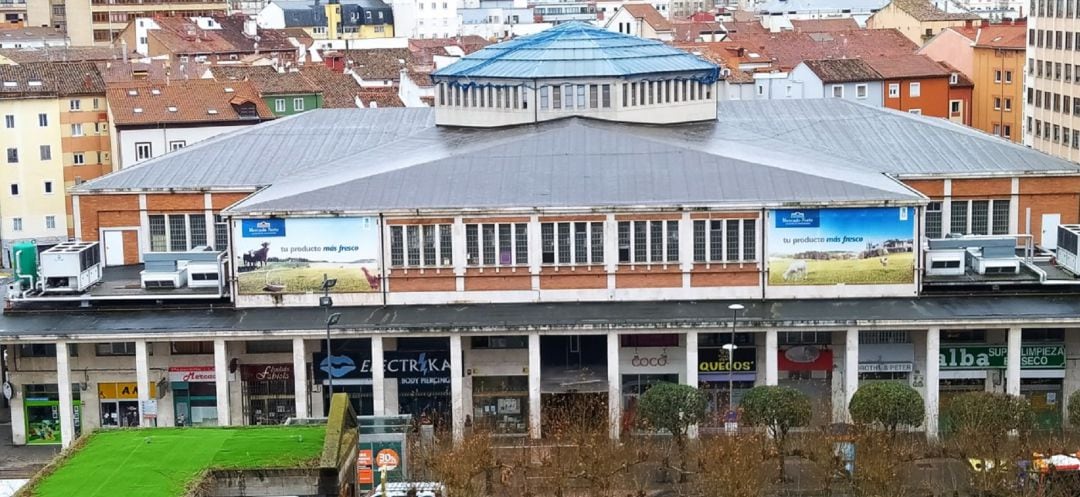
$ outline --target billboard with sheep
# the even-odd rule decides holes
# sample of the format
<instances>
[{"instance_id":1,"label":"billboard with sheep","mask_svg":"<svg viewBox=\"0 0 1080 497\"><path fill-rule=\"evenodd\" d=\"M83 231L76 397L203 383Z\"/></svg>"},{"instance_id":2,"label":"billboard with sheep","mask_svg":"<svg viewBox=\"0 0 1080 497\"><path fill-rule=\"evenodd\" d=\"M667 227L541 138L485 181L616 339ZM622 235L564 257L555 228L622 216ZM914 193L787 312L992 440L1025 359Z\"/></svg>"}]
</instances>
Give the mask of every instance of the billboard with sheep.
<instances>
[{"instance_id":1,"label":"billboard with sheep","mask_svg":"<svg viewBox=\"0 0 1080 497\"><path fill-rule=\"evenodd\" d=\"M338 280L332 291L338 293L375 292L381 289L378 218L373 217L337 218L284 218L244 219L235 224L233 240L233 263L238 276L238 294L320 293L324 274Z\"/></svg>"},{"instance_id":2,"label":"billboard with sheep","mask_svg":"<svg viewBox=\"0 0 1080 497\"><path fill-rule=\"evenodd\" d=\"M852 208L775 210L770 213L766 239L770 285L811 285L910 284L914 282L914 267L915 209L908 207L883 207L879 208Z\"/></svg>"}]
</instances>

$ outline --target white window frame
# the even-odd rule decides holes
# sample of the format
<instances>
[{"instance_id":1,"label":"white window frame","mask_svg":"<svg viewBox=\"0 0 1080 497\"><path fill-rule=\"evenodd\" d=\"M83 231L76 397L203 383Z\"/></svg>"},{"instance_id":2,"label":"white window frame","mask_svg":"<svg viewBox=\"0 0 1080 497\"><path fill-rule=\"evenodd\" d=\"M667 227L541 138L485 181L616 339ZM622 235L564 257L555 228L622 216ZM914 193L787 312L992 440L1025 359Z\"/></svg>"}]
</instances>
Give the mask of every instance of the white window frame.
<instances>
[{"instance_id":1,"label":"white window frame","mask_svg":"<svg viewBox=\"0 0 1080 497\"><path fill-rule=\"evenodd\" d=\"M856 99L864 99L868 98L868 84L856 84Z\"/></svg>"},{"instance_id":2,"label":"white window frame","mask_svg":"<svg viewBox=\"0 0 1080 497\"><path fill-rule=\"evenodd\" d=\"M540 238L538 245L540 247L539 260L543 266L560 267L598 265L603 264L607 256L603 246L606 228L603 221L592 220L590 221L547 221L540 223ZM578 224L585 226L585 262L578 261L577 254L578 246L576 234ZM544 233L549 225L551 229L551 249L552 257L551 262L545 262L544 255L547 251L545 246L547 242ZM563 247L560 242L559 231L560 225L568 225L569 232L568 247ZM595 257L594 233L600 233L600 250L599 257ZM560 262L559 254L565 248L569 256L569 262ZM594 230L599 225L599 231Z\"/></svg>"},{"instance_id":3,"label":"white window frame","mask_svg":"<svg viewBox=\"0 0 1080 497\"><path fill-rule=\"evenodd\" d=\"M674 223L678 226L679 220L626 220L618 222L616 234L618 248L617 259L620 265L632 264L637 265L670 265L679 263L678 245L684 241L676 240L676 248L674 259L670 259L669 240L667 236L669 232L668 223ZM661 247L662 253L658 260L654 260L652 232L654 223L662 223L661 233L664 237ZM644 223L645 235L644 261L637 260L638 249L637 230L640 223ZM629 223L628 236L629 252L627 261L622 260L621 253L623 246L621 236L624 223ZM677 237L680 229L676 228L675 232Z\"/></svg>"},{"instance_id":4,"label":"white window frame","mask_svg":"<svg viewBox=\"0 0 1080 497\"><path fill-rule=\"evenodd\" d=\"M899 83L890 83L888 87L888 98L899 98L900 94L900 87Z\"/></svg>"},{"instance_id":5,"label":"white window frame","mask_svg":"<svg viewBox=\"0 0 1080 497\"><path fill-rule=\"evenodd\" d=\"M835 84L831 86L831 98L844 98L844 85Z\"/></svg>"},{"instance_id":6,"label":"white window frame","mask_svg":"<svg viewBox=\"0 0 1080 497\"><path fill-rule=\"evenodd\" d=\"M527 266L530 255L528 251L529 223L525 222L498 222L491 220L494 222L470 223L465 225L466 238L465 243L466 267L504 267ZM495 252L494 263L488 263L484 261L485 238L484 225L494 225L492 244ZM510 260L509 264L502 263L500 255L500 244L504 241L501 236L502 226L510 226ZM526 248L525 260L519 260L517 247L519 242L518 231L518 226L524 226L524 241ZM476 254L470 254L469 232L475 230L476 235Z\"/></svg>"},{"instance_id":7,"label":"white window frame","mask_svg":"<svg viewBox=\"0 0 1080 497\"><path fill-rule=\"evenodd\" d=\"M454 238L452 224L444 223L428 223L426 224L394 224L387 226L387 231L390 242L390 268L395 269L424 268L448 268L453 267L453 244L457 242ZM424 263L425 259L425 242L424 227L432 227L434 240L433 245L435 261L434 265ZM409 264L409 234L410 228L415 228L417 233L418 253L419 264ZM450 230L450 240L449 253L444 253L441 241L441 234L443 229ZM400 248L400 264L395 260L398 256L394 253Z\"/></svg>"},{"instance_id":8,"label":"white window frame","mask_svg":"<svg viewBox=\"0 0 1080 497\"><path fill-rule=\"evenodd\" d=\"M955 85L959 83L959 78L957 73L951 73L949 82L951 85Z\"/></svg>"},{"instance_id":9,"label":"white window frame","mask_svg":"<svg viewBox=\"0 0 1080 497\"><path fill-rule=\"evenodd\" d=\"M83 127L81 123L71 123L71 137L80 137L84 135Z\"/></svg>"},{"instance_id":10,"label":"white window frame","mask_svg":"<svg viewBox=\"0 0 1080 497\"><path fill-rule=\"evenodd\" d=\"M293 112L299 112L305 110L304 103L304 99L301 97L295 97L293 100Z\"/></svg>"},{"instance_id":11,"label":"white window frame","mask_svg":"<svg viewBox=\"0 0 1080 497\"><path fill-rule=\"evenodd\" d=\"M135 161L147 160L153 158L152 143L148 142L137 142L134 144L135 150ZM145 150L145 153L142 151Z\"/></svg>"},{"instance_id":12,"label":"white window frame","mask_svg":"<svg viewBox=\"0 0 1080 497\"><path fill-rule=\"evenodd\" d=\"M70 99L69 102L69 110L73 111L77 111L81 110L81 103L80 99Z\"/></svg>"},{"instance_id":13,"label":"white window frame","mask_svg":"<svg viewBox=\"0 0 1080 497\"><path fill-rule=\"evenodd\" d=\"M45 113L40 113L38 114L39 122L39 127L48 127L48 115Z\"/></svg>"},{"instance_id":14,"label":"white window frame","mask_svg":"<svg viewBox=\"0 0 1080 497\"><path fill-rule=\"evenodd\" d=\"M287 107L286 106L286 100L283 98L276 98L275 101L275 112L280 112L278 113L286 112Z\"/></svg>"},{"instance_id":15,"label":"white window frame","mask_svg":"<svg viewBox=\"0 0 1080 497\"><path fill-rule=\"evenodd\" d=\"M75 152L72 157L73 161L73 165L85 165L85 154L82 152Z\"/></svg>"},{"instance_id":16,"label":"white window frame","mask_svg":"<svg viewBox=\"0 0 1080 497\"><path fill-rule=\"evenodd\" d=\"M913 98L917 98L921 96L921 82L909 82L909 97Z\"/></svg>"},{"instance_id":17,"label":"white window frame","mask_svg":"<svg viewBox=\"0 0 1080 497\"><path fill-rule=\"evenodd\" d=\"M949 212L943 212L943 216L948 215L950 220L949 233L972 234L973 220L973 201L987 201L987 218L986 223L988 232L987 235L995 235L994 230L994 219L995 203L1002 202L1009 203L1009 218L1006 222L1008 227L1006 233L999 233L996 235L1007 235L1012 233L1011 211L1012 205L1010 199L1000 198L995 199L991 198L978 198L974 199L952 199ZM957 231L952 222L952 209L959 204L965 204L965 224L962 231Z\"/></svg>"},{"instance_id":18,"label":"white window frame","mask_svg":"<svg viewBox=\"0 0 1080 497\"><path fill-rule=\"evenodd\" d=\"M56 229L56 216L52 215L46 215L45 218L45 229L50 230Z\"/></svg>"},{"instance_id":19,"label":"white window frame","mask_svg":"<svg viewBox=\"0 0 1080 497\"><path fill-rule=\"evenodd\" d=\"M43 182L43 194L50 195L55 194L56 190L55 189L54 182L48 180Z\"/></svg>"},{"instance_id":20,"label":"white window frame","mask_svg":"<svg viewBox=\"0 0 1080 497\"><path fill-rule=\"evenodd\" d=\"M193 236L191 218L199 218L203 219L205 244L210 244L211 240L209 238L211 234L205 220L206 213L200 212L198 213L183 213L153 214L149 215L146 228L147 237L149 241L148 245L151 252L175 252L172 248L172 241L171 218L179 216L183 218L184 222L185 242L185 247L184 251L190 250L197 246L193 241ZM164 240L165 250L154 250L153 246L154 242L154 235L150 232L151 226L149 218L163 218L164 222L165 236Z\"/></svg>"},{"instance_id":21,"label":"white window frame","mask_svg":"<svg viewBox=\"0 0 1080 497\"><path fill-rule=\"evenodd\" d=\"M12 230L16 232L21 232L23 229L23 221L21 217L15 217L11 219L13 223L12 226Z\"/></svg>"},{"instance_id":22,"label":"white window frame","mask_svg":"<svg viewBox=\"0 0 1080 497\"><path fill-rule=\"evenodd\" d=\"M911 109L908 111L910 114L921 115L922 115L922 113L921 109Z\"/></svg>"},{"instance_id":23,"label":"white window frame","mask_svg":"<svg viewBox=\"0 0 1080 497\"><path fill-rule=\"evenodd\" d=\"M760 230L758 218L726 218L724 219L697 219L692 221L694 262L699 264L720 263L754 263L760 258L760 244L758 240ZM736 223L738 232L738 245L735 259L728 259L728 223ZM747 232L746 228L748 223L752 223L753 231L754 255L749 259L745 258L746 253ZM704 253L702 258L696 253L698 237L697 226L702 222L704 229ZM712 226L714 222L721 222L721 232L718 240L714 240ZM714 248L719 250L719 258L712 258ZM720 245L714 247L716 242Z\"/></svg>"},{"instance_id":24,"label":"white window frame","mask_svg":"<svg viewBox=\"0 0 1080 497\"><path fill-rule=\"evenodd\" d=\"M186 140L174 140L169 142L169 151L175 151L186 147Z\"/></svg>"}]
</instances>

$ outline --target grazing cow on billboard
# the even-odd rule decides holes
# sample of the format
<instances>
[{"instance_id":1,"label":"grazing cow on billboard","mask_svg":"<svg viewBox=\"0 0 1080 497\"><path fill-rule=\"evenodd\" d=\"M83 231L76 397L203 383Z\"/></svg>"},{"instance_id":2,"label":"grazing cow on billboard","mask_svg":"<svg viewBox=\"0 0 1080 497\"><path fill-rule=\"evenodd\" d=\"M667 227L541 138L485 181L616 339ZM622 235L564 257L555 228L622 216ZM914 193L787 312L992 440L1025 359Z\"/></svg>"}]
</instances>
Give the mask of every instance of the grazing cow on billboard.
<instances>
[{"instance_id":1,"label":"grazing cow on billboard","mask_svg":"<svg viewBox=\"0 0 1080 497\"><path fill-rule=\"evenodd\" d=\"M794 260L789 265L785 272L783 274L783 279L786 281L798 279L805 279L807 272L807 262L804 260Z\"/></svg>"}]
</instances>

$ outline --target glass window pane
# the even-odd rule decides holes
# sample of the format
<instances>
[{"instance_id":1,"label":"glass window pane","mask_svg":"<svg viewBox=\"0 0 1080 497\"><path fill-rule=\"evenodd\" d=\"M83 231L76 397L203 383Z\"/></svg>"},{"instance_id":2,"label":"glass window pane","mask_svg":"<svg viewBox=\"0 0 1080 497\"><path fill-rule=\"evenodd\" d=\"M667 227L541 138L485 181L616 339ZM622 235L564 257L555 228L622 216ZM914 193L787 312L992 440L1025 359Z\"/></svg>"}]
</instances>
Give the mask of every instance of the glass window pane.
<instances>
[{"instance_id":1,"label":"glass window pane","mask_svg":"<svg viewBox=\"0 0 1080 497\"><path fill-rule=\"evenodd\" d=\"M554 229L554 223L542 223L541 228L542 258L542 263L547 264L553 264L555 260Z\"/></svg>"},{"instance_id":2,"label":"glass window pane","mask_svg":"<svg viewBox=\"0 0 1080 497\"><path fill-rule=\"evenodd\" d=\"M630 222L624 221L618 223L618 262L631 262L631 226Z\"/></svg>"},{"instance_id":3,"label":"glass window pane","mask_svg":"<svg viewBox=\"0 0 1080 497\"><path fill-rule=\"evenodd\" d=\"M574 240L575 244L574 251L574 262L580 264L588 264L588 223L582 222L576 222L574 225Z\"/></svg>"},{"instance_id":4,"label":"glass window pane","mask_svg":"<svg viewBox=\"0 0 1080 497\"><path fill-rule=\"evenodd\" d=\"M496 234L495 224L483 224L482 229L483 261L484 265L495 265L496 258L495 243L495 232Z\"/></svg>"},{"instance_id":5,"label":"glass window pane","mask_svg":"<svg viewBox=\"0 0 1080 497\"><path fill-rule=\"evenodd\" d=\"M693 221L694 241L694 262L705 262L706 246L705 227L706 221L701 220Z\"/></svg>"},{"instance_id":6,"label":"glass window pane","mask_svg":"<svg viewBox=\"0 0 1080 497\"><path fill-rule=\"evenodd\" d=\"M594 264L600 264L604 262L604 224L601 222L593 222L591 225L591 235L592 239L591 244L591 262Z\"/></svg>"},{"instance_id":7,"label":"glass window pane","mask_svg":"<svg viewBox=\"0 0 1080 497\"><path fill-rule=\"evenodd\" d=\"M175 252L180 252L188 250L187 239L186 216L182 215L168 215L169 227L169 250Z\"/></svg>"},{"instance_id":8,"label":"glass window pane","mask_svg":"<svg viewBox=\"0 0 1080 497\"><path fill-rule=\"evenodd\" d=\"M646 229L647 225L647 221L634 221L634 262L647 262L647 233Z\"/></svg>"},{"instance_id":9,"label":"glass window pane","mask_svg":"<svg viewBox=\"0 0 1080 497\"><path fill-rule=\"evenodd\" d=\"M207 241L206 220L204 214L191 214L189 217L189 223L191 231L191 242L192 248L200 246L207 246Z\"/></svg>"},{"instance_id":10,"label":"glass window pane","mask_svg":"<svg viewBox=\"0 0 1080 497\"><path fill-rule=\"evenodd\" d=\"M506 266L513 264L513 240L511 235L513 226L510 224L498 224L498 230L499 238L498 242L499 250L499 255L498 264Z\"/></svg>"},{"instance_id":11,"label":"glass window pane","mask_svg":"<svg viewBox=\"0 0 1080 497\"><path fill-rule=\"evenodd\" d=\"M424 265L433 266L436 264L435 237L435 225L422 225L423 245L422 250Z\"/></svg>"},{"instance_id":12,"label":"glass window pane","mask_svg":"<svg viewBox=\"0 0 1080 497\"><path fill-rule=\"evenodd\" d=\"M479 239L478 226L475 224L468 224L466 228L467 260L467 265L477 265L479 262Z\"/></svg>"},{"instance_id":13,"label":"glass window pane","mask_svg":"<svg viewBox=\"0 0 1080 497\"><path fill-rule=\"evenodd\" d=\"M650 249L651 255L650 260L653 262L659 262L663 261L664 235L664 221L651 221L650 224Z\"/></svg>"},{"instance_id":14,"label":"glass window pane","mask_svg":"<svg viewBox=\"0 0 1080 497\"><path fill-rule=\"evenodd\" d=\"M560 264L569 264L571 261L571 228L570 223L558 223L558 260Z\"/></svg>"},{"instance_id":15,"label":"glass window pane","mask_svg":"<svg viewBox=\"0 0 1080 497\"><path fill-rule=\"evenodd\" d=\"M404 263L404 258L403 227L399 226L392 226L390 229L391 251L391 266L402 266Z\"/></svg>"},{"instance_id":16,"label":"glass window pane","mask_svg":"<svg viewBox=\"0 0 1080 497\"><path fill-rule=\"evenodd\" d=\"M528 225L524 223L515 224L515 232L516 258L515 264L522 265L528 264Z\"/></svg>"},{"instance_id":17,"label":"glass window pane","mask_svg":"<svg viewBox=\"0 0 1080 497\"><path fill-rule=\"evenodd\" d=\"M168 250L167 243L166 224L164 215L149 215L150 250L156 252L163 252Z\"/></svg>"},{"instance_id":18,"label":"glass window pane","mask_svg":"<svg viewBox=\"0 0 1080 497\"><path fill-rule=\"evenodd\" d=\"M727 220L726 223L727 241L726 252L726 261L735 261L739 260L739 220Z\"/></svg>"},{"instance_id":19,"label":"glass window pane","mask_svg":"<svg viewBox=\"0 0 1080 497\"><path fill-rule=\"evenodd\" d=\"M998 235L1009 234L1010 205L1010 200L993 200L993 234Z\"/></svg>"},{"instance_id":20,"label":"glass window pane","mask_svg":"<svg viewBox=\"0 0 1080 497\"><path fill-rule=\"evenodd\" d=\"M971 234L984 235L989 234L989 228L988 224L989 218L989 200L974 200L971 204Z\"/></svg>"},{"instance_id":21,"label":"glass window pane","mask_svg":"<svg viewBox=\"0 0 1080 497\"><path fill-rule=\"evenodd\" d=\"M452 233L450 225L442 224L444 225L439 225L440 239L439 254L441 265L446 266L451 266L453 257L452 240Z\"/></svg>"},{"instance_id":22,"label":"glass window pane","mask_svg":"<svg viewBox=\"0 0 1080 497\"><path fill-rule=\"evenodd\" d=\"M679 255L679 242L678 231L679 225L678 221L666 221L667 231L667 237L666 241L667 245L667 253L666 260L670 262L678 261Z\"/></svg>"},{"instance_id":23,"label":"glass window pane","mask_svg":"<svg viewBox=\"0 0 1080 497\"><path fill-rule=\"evenodd\" d=\"M722 250L723 246L723 220L712 220L710 223L710 236L709 259L711 261L723 261L723 256Z\"/></svg>"},{"instance_id":24,"label":"glass window pane","mask_svg":"<svg viewBox=\"0 0 1080 497\"><path fill-rule=\"evenodd\" d=\"M956 201L954 200L951 205L951 213L950 220L951 224L950 229L950 233L961 234L969 234L967 223L967 201Z\"/></svg>"},{"instance_id":25,"label":"glass window pane","mask_svg":"<svg viewBox=\"0 0 1080 497\"><path fill-rule=\"evenodd\" d=\"M407 248L408 264L411 266L420 266L420 227L417 225L411 225L406 228L407 240Z\"/></svg>"},{"instance_id":26,"label":"glass window pane","mask_svg":"<svg viewBox=\"0 0 1080 497\"><path fill-rule=\"evenodd\" d=\"M743 261L752 261L756 260L756 220L748 219L743 221Z\"/></svg>"}]
</instances>

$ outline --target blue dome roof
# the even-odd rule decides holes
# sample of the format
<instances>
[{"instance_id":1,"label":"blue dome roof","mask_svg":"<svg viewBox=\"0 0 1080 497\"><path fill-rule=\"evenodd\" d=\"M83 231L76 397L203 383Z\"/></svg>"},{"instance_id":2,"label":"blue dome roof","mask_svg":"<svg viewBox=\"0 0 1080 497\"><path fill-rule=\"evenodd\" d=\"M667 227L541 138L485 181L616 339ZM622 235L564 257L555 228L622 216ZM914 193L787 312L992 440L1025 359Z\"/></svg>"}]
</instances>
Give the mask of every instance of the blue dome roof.
<instances>
[{"instance_id":1,"label":"blue dome roof","mask_svg":"<svg viewBox=\"0 0 1080 497\"><path fill-rule=\"evenodd\" d=\"M715 81L719 73L718 66L682 50L671 47L661 42L613 32L584 23L571 22L561 24L541 32L490 46L464 57L457 62L434 72L432 76L436 81L471 78L523 79L645 76L662 73L694 73L685 75L709 84Z\"/></svg>"}]
</instances>

